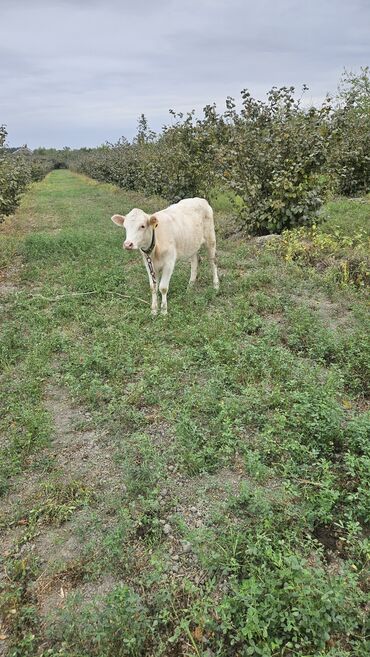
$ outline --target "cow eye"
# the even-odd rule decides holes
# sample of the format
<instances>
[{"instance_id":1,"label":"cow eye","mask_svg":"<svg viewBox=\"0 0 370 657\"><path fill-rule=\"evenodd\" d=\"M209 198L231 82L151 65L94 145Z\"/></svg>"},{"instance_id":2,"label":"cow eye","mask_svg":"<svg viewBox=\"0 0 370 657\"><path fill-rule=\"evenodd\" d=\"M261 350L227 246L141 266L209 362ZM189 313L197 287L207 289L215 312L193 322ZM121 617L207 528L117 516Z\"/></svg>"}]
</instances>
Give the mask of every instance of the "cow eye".
<instances>
[{"instance_id":1,"label":"cow eye","mask_svg":"<svg viewBox=\"0 0 370 657\"><path fill-rule=\"evenodd\" d=\"M140 227L143 229L146 227L143 225Z\"/></svg>"}]
</instances>

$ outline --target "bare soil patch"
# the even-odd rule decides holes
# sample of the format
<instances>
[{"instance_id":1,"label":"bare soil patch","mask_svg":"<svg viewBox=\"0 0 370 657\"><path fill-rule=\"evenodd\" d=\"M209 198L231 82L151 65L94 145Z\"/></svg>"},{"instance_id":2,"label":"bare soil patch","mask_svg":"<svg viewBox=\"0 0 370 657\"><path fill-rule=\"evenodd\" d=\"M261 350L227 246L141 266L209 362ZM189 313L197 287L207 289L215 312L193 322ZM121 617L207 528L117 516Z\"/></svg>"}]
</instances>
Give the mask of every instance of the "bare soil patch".
<instances>
[{"instance_id":1,"label":"bare soil patch","mask_svg":"<svg viewBox=\"0 0 370 657\"><path fill-rule=\"evenodd\" d=\"M309 292L302 291L298 294L291 295L292 300L309 308L317 312L325 325L331 329L336 330L350 324L351 318L351 314L350 310L342 304L334 302L327 298L324 294L317 292L315 293L315 297L310 296Z\"/></svg>"},{"instance_id":2,"label":"bare soil patch","mask_svg":"<svg viewBox=\"0 0 370 657\"><path fill-rule=\"evenodd\" d=\"M120 468L114 462L113 448L108 444L105 432L97 432L93 428L85 431L76 427L89 425L90 418L89 414L73 405L66 390L60 386L50 382L45 389L45 406L53 418L54 430L51 447L38 453L38 458L46 456L54 462L52 475L56 482L67 484L74 481L83 482L97 495L97 505L101 504L100 515L105 513L103 501L105 491L109 493L122 486L122 474ZM17 558L31 555L36 557L42 569L41 574L33 585L41 616L47 615L51 610L63 605L69 593L81 586L83 567L81 560L84 545L82 530L90 523L86 508L74 511L72 518L59 527L41 522L34 537L23 544L23 535L27 521L22 519L4 530L1 540L3 557L11 553ZM4 508L9 519L21 509L29 510L38 503L45 483L45 474L36 471L22 474L13 481L12 490L4 500ZM81 587L83 597L86 586Z\"/></svg>"}]
</instances>

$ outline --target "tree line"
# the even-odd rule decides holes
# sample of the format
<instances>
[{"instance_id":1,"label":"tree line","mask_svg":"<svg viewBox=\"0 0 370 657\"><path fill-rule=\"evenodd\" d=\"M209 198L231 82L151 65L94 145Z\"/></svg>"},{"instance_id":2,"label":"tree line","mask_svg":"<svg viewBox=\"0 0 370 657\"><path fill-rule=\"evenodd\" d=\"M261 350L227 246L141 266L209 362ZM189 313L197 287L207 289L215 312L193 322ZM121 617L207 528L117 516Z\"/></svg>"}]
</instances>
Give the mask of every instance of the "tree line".
<instances>
[{"instance_id":1,"label":"tree line","mask_svg":"<svg viewBox=\"0 0 370 657\"><path fill-rule=\"evenodd\" d=\"M158 133L152 132L144 115L140 116L136 137L130 142L123 137L113 144L108 142L96 148L56 151L52 153L45 148L33 153L34 169L41 178L48 167L65 166L99 180L110 182L128 190L136 190L160 196L171 202L197 194L210 199L216 190L227 195L234 207L237 220L252 234L266 234L316 222L322 204L329 195L357 196L370 192L370 85L369 68L364 66L359 73L344 72L335 97L327 96L320 105L307 107L305 100L308 89L305 85L299 97L293 87L272 88L264 100L255 99L248 90L242 90L239 103L230 97L226 99L225 110L219 113L215 105L206 105L200 118L192 111L185 114L170 111L173 120ZM13 166L22 180L20 163L14 162ZM0 182L2 162L0 153Z\"/></svg>"}]
</instances>

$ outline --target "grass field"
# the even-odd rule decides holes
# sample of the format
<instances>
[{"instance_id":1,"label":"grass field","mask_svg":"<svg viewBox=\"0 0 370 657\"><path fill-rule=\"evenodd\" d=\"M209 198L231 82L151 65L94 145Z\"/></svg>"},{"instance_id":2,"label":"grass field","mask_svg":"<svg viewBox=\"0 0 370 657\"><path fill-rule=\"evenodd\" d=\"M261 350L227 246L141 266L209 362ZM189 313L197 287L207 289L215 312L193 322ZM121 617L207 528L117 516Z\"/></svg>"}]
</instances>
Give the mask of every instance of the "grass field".
<instances>
[{"instance_id":1,"label":"grass field","mask_svg":"<svg viewBox=\"0 0 370 657\"><path fill-rule=\"evenodd\" d=\"M140 256L122 251L122 236L108 217L136 206L152 212L163 203L92 181L67 171L54 171L26 195L16 215L0 227L0 440L0 472L2 549L0 654L16 657L121 657L125 656L272 657L365 657L370 650L365 628L369 614L370 418L367 401L370 354L365 284L370 199L333 201L324 208L324 224L308 237L298 232L270 242L230 237L230 218L223 212L216 214L221 285L219 295L212 289L206 257L202 260L198 285L187 293L189 265L178 263L170 285L168 317L151 318L148 280Z\"/></svg>"}]
</instances>

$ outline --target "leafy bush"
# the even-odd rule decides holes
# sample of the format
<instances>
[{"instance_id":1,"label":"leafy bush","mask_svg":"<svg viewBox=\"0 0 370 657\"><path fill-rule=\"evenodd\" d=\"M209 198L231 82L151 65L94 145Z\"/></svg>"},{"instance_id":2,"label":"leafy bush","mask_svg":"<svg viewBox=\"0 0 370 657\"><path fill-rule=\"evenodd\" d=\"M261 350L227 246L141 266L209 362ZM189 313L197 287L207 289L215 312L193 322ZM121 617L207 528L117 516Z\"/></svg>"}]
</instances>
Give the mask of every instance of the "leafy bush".
<instances>
[{"instance_id":1,"label":"leafy bush","mask_svg":"<svg viewBox=\"0 0 370 657\"><path fill-rule=\"evenodd\" d=\"M17 206L20 198L30 180L30 171L29 164L25 161L23 157L15 157L5 150L5 144L7 133L5 126L0 126L0 221L7 215L11 214Z\"/></svg>"},{"instance_id":2,"label":"leafy bush","mask_svg":"<svg viewBox=\"0 0 370 657\"><path fill-rule=\"evenodd\" d=\"M48 158L30 154L14 153L10 150L5 148L7 133L5 126L0 125L0 223L5 216L12 214L18 205L21 196L28 184L32 181L40 181L54 168L55 162Z\"/></svg>"},{"instance_id":3,"label":"leafy bush","mask_svg":"<svg viewBox=\"0 0 370 657\"><path fill-rule=\"evenodd\" d=\"M226 112L217 114L214 104L204 107L202 118L197 119L193 110L185 115L171 110L173 125L165 126L159 135L151 131L144 115L140 116L137 135L131 144L123 137L115 144L106 144L96 149L84 149L68 154L71 168L103 181L111 182L129 190L141 190L149 194L157 194L173 202L188 196L202 195L209 198L217 190L232 200L240 224L253 234L281 233L285 229L310 225L315 222L324 197L329 190L347 194L362 193L370 189L370 88L369 73L366 67L360 75L345 74L334 105L329 97L318 107L303 108L301 99L296 98L294 87L271 88L266 101L254 99L248 90L241 91L242 105L239 111L233 98L226 99Z\"/></svg>"},{"instance_id":4,"label":"leafy bush","mask_svg":"<svg viewBox=\"0 0 370 657\"><path fill-rule=\"evenodd\" d=\"M327 155L329 130L328 119L331 109L328 101L317 109L313 107L306 111L301 109L300 101L295 100L293 87L274 88L269 92L267 102L255 100L246 89L242 93L242 110L237 112L234 100L228 99L226 117L230 124L227 140L222 150L221 159L224 180L243 201L241 214L249 231L258 234L276 232L280 233L283 229L312 223L322 202L321 194L324 186L324 180L320 174Z\"/></svg>"},{"instance_id":5,"label":"leafy bush","mask_svg":"<svg viewBox=\"0 0 370 657\"><path fill-rule=\"evenodd\" d=\"M342 77L337 100L338 104L332 119L332 142L329 160L329 169L334 179L336 191L347 196L352 196L367 193L370 189L370 88L369 67L364 67L358 75L346 71Z\"/></svg>"},{"instance_id":6,"label":"leafy bush","mask_svg":"<svg viewBox=\"0 0 370 657\"><path fill-rule=\"evenodd\" d=\"M149 130L145 117L141 116L137 135L131 145L123 138L113 145L107 144L93 151L80 153L71 164L73 168L97 179L115 183L127 189L139 190L160 195L173 202L187 196L204 195L208 197L217 184L235 199L235 207L239 216L251 232L261 234L275 232L298 225L312 223L322 202L321 195L326 183L322 171L327 155L330 131L329 117L331 110L329 102L325 102L321 107L304 110L294 96L294 87L270 90L267 102L257 101L246 91L242 91L242 109L239 113L232 98L227 100L227 111L222 115L218 115L214 105L204 107L202 119L195 119L194 110L185 116L171 111L175 123L165 127L159 136Z\"/></svg>"},{"instance_id":7,"label":"leafy bush","mask_svg":"<svg viewBox=\"0 0 370 657\"><path fill-rule=\"evenodd\" d=\"M36 182L42 180L54 167L54 162L48 159L44 158L36 157L32 157L30 164L30 172L31 180Z\"/></svg>"},{"instance_id":8,"label":"leafy bush","mask_svg":"<svg viewBox=\"0 0 370 657\"><path fill-rule=\"evenodd\" d=\"M204 111L204 117L201 121L194 118L194 111L188 113L185 118L180 114L170 111L176 122L171 126L166 126L158 142L160 156L159 165L162 181L162 188L157 192L174 202L186 197L200 196L208 196L216 181L216 171L215 164L218 154L218 146L220 130L220 120L216 113L214 106L205 106Z\"/></svg>"}]
</instances>

